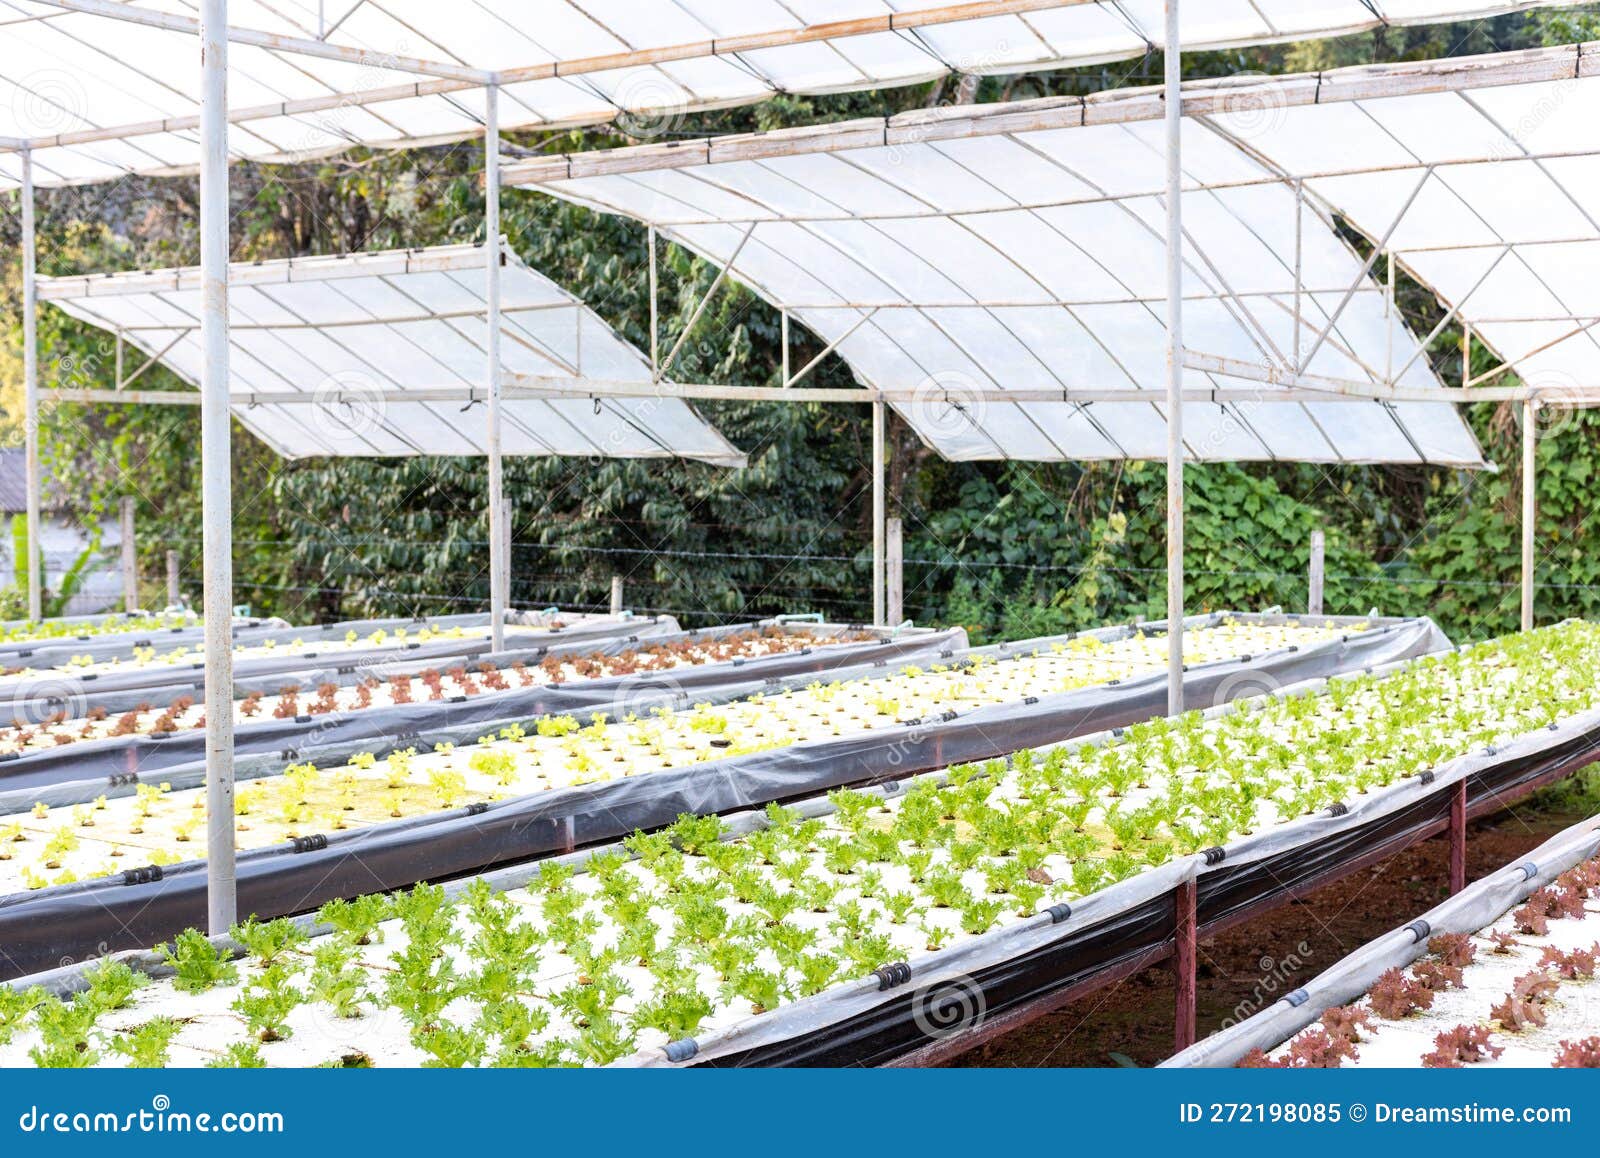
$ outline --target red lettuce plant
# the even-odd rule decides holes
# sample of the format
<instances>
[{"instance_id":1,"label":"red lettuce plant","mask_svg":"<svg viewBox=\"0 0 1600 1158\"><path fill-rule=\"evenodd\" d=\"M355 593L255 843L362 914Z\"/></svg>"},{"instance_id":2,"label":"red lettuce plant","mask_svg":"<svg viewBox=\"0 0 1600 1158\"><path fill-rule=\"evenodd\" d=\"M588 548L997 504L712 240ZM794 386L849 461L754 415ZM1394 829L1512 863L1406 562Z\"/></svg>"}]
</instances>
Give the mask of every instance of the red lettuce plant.
<instances>
[{"instance_id":1,"label":"red lettuce plant","mask_svg":"<svg viewBox=\"0 0 1600 1158\"><path fill-rule=\"evenodd\" d=\"M1563 1041L1559 1044L1557 1055L1551 1066L1557 1068L1600 1068L1600 1036L1593 1036L1575 1041Z\"/></svg>"},{"instance_id":2,"label":"red lettuce plant","mask_svg":"<svg viewBox=\"0 0 1600 1158\"><path fill-rule=\"evenodd\" d=\"M1424 960L1413 967L1413 977L1431 991L1437 993L1450 988L1464 988L1463 969L1440 961Z\"/></svg>"},{"instance_id":3,"label":"red lettuce plant","mask_svg":"<svg viewBox=\"0 0 1600 1158\"><path fill-rule=\"evenodd\" d=\"M1530 1026L1539 1027L1546 1023L1547 1015L1545 1004L1550 996L1559 986L1558 980L1542 972L1531 972L1516 979L1511 990L1502 1001L1491 1008L1490 1013L1506 1032L1519 1032Z\"/></svg>"},{"instance_id":4,"label":"red lettuce plant","mask_svg":"<svg viewBox=\"0 0 1600 1158\"><path fill-rule=\"evenodd\" d=\"M1434 1051L1422 1056L1421 1063L1425 1068L1458 1068L1467 1064L1474 1064L1499 1057L1505 1051L1489 1041L1490 1031L1487 1026L1464 1024L1436 1035Z\"/></svg>"},{"instance_id":5,"label":"red lettuce plant","mask_svg":"<svg viewBox=\"0 0 1600 1158\"><path fill-rule=\"evenodd\" d=\"M1368 998L1371 1009L1381 1017L1392 1020L1399 1020L1416 1011L1429 1008L1433 1004L1434 992L1420 981L1407 977L1399 968L1391 968L1380 976L1369 991Z\"/></svg>"},{"instance_id":6,"label":"red lettuce plant","mask_svg":"<svg viewBox=\"0 0 1600 1158\"><path fill-rule=\"evenodd\" d=\"M1595 976L1597 961L1600 957L1600 941L1586 949L1575 949L1565 952L1554 946L1545 946L1538 964L1541 969L1553 969L1558 977L1568 980L1585 980Z\"/></svg>"},{"instance_id":7,"label":"red lettuce plant","mask_svg":"<svg viewBox=\"0 0 1600 1158\"><path fill-rule=\"evenodd\" d=\"M1433 936L1428 943L1429 951L1438 957L1444 964L1460 968L1470 965L1475 961L1477 949L1469 935L1460 933L1447 933Z\"/></svg>"}]
</instances>

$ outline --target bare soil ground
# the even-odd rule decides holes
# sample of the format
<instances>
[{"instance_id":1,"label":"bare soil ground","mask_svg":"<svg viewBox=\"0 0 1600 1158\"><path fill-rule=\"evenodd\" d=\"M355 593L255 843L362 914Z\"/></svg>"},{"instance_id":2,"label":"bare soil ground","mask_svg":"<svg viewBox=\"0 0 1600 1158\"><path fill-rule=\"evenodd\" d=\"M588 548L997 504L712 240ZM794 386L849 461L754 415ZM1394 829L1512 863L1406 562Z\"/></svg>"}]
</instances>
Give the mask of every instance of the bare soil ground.
<instances>
[{"instance_id":1,"label":"bare soil ground","mask_svg":"<svg viewBox=\"0 0 1600 1158\"><path fill-rule=\"evenodd\" d=\"M1446 897L1448 844L1435 838L1324 888L1308 897L1198 944L1197 1032L1202 1038L1232 1020L1270 1004L1377 935L1408 922ZM1174 989L1170 968L1163 963L1070 1004L947 1063L953 1066L1151 1066L1172 1054ZM1499 868L1594 811L1581 791L1567 786L1475 824L1468 838L1468 879L1475 879Z\"/></svg>"}]
</instances>

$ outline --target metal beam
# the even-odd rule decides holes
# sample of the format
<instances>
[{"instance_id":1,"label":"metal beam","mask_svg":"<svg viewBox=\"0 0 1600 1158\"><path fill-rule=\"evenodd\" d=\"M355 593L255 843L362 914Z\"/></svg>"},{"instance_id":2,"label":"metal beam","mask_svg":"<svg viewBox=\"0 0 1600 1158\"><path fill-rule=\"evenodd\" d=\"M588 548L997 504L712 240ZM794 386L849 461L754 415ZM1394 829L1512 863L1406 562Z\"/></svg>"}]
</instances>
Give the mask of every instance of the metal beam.
<instances>
[{"instance_id":1,"label":"metal beam","mask_svg":"<svg viewBox=\"0 0 1600 1158\"><path fill-rule=\"evenodd\" d=\"M486 460L488 491L490 546L490 621L492 650L497 653L504 649L504 620L508 601L509 567L500 531L504 520L504 506L502 450L502 369L500 361L502 239L500 233L500 186L498 116L498 89L492 86L485 91L486 126L484 140L485 190L485 214L484 229L486 322L485 363L487 403ZM582 316L580 311L577 324L581 327Z\"/></svg>"},{"instance_id":2,"label":"metal beam","mask_svg":"<svg viewBox=\"0 0 1600 1158\"><path fill-rule=\"evenodd\" d=\"M872 457L872 524L873 558L872 562L873 620L875 626L884 626L886 613L885 527L886 505L885 470L886 447L885 430L886 415L884 402L876 399L872 405L871 453Z\"/></svg>"},{"instance_id":3,"label":"metal beam","mask_svg":"<svg viewBox=\"0 0 1600 1158\"><path fill-rule=\"evenodd\" d=\"M121 371L121 338L119 330L117 353L117 366L114 381L116 390L120 391L138 379L175 347L192 333L192 329L184 329L158 350L152 353L129 375L124 377Z\"/></svg>"},{"instance_id":4,"label":"metal beam","mask_svg":"<svg viewBox=\"0 0 1600 1158\"><path fill-rule=\"evenodd\" d=\"M1493 261L1465 293L1451 305L1422 341L1418 342L1412 353L1397 371L1391 375L1391 382L1403 376L1418 359L1422 357L1445 328L1458 314L1468 300L1512 251L1512 247L1508 245L1501 248ZM1470 377L1468 355L1469 343L1464 330L1462 387L1468 386Z\"/></svg>"},{"instance_id":5,"label":"metal beam","mask_svg":"<svg viewBox=\"0 0 1600 1158\"><path fill-rule=\"evenodd\" d=\"M1182 102L1179 0L1165 0L1164 68L1166 201L1166 306L1167 532L1168 714L1175 716L1184 711L1183 664L1184 572L1184 494L1183 397L1182 207L1181 130Z\"/></svg>"},{"instance_id":6,"label":"metal beam","mask_svg":"<svg viewBox=\"0 0 1600 1158\"><path fill-rule=\"evenodd\" d=\"M1294 180L1295 204L1293 259L1293 276L1294 286L1292 324L1291 365L1299 370L1302 339L1303 297L1304 180Z\"/></svg>"},{"instance_id":7,"label":"metal beam","mask_svg":"<svg viewBox=\"0 0 1600 1158\"><path fill-rule=\"evenodd\" d=\"M1539 403L1533 397L1522 402L1522 457L1521 484L1522 488L1521 535L1521 631L1531 631L1534 625L1534 587L1536 500L1536 420Z\"/></svg>"},{"instance_id":8,"label":"metal beam","mask_svg":"<svg viewBox=\"0 0 1600 1158\"><path fill-rule=\"evenodd\" d=\"M502 370L501 398L505 401L559 398L665 398L756 403L913 404L930 400L925 387L749 387L714 384L544 377ZM1514 400L1539 393L1535 386L1472 389L1409 387L1390 389L1361 382L1303 376L1297 386L1294 376L1274 369L1186 350L1186 367L1273 385L1269 391L1255 386L1219 387L1186 386L1182 392L1185 402L1242 403L1417 401L1457 403ZM332 405L343 401L396 403L467 403L487 401L481 387L450 386L349 392L271 391L233 393L230 403L237 409L269 405ZM1062 402L1076 404L1163 401L1166 395L1157 391L1090 387L990 389L962 393L962 399L994 404ZM55 403L199 406L201 394L191 391L121 391L85 388L62 388L43 391ZM1563 405L1600 405L1600 386L1560 393Z\"/></svg>"},{"instance_id":9,"label":"metal beam","mask_svg":"<svg viewBox=\"0 0 1600 1158\"><path fill-rule=\"evenodd\" d=\"M232 519L229 374L228 287L230 220L227 138L227 0L202 0L200 27L202 126L200 184L200 220L203 297L201 328L203 352L201 427L207 779L207 868L208 930L214 937L226 934L237 918L233 743L233 661L232 638L233 577L231 547Z\"/></svg>"},{"instance_id":10,"label":"metal beam","mask_svg":"<svg viewBox=\"0 0 1600 1158\"><path fill-rule=\"evenodd\" d=\"M784 346L782 362L783 370L783 383L785 387L792 387L818 365L879 311L874 307L859 318L843 333L829 344L800 370L791 376L788 372L789 353L788 346L788 315L786 311L782 314L782 327Z\"/></svg>"},{"instance_id":11,"label":"metal beam","mask_svg":"<svg viewBox=\"0 0 1600 1158\"><path fill-rule=\"evenodd\" d=\"M851 147L886 146L1043 130L1156 121L1165 118L1164 84L1077 97L1054 97L953 109L918 110L885 118L863 118L834 125L674 141L669 149L657 144L525 160L507 168L508 184L533 184L601 174L692 167L717 161L823 153ZM1233 112L1254 93L1274 109L1570 80L1600 74L1600 41L1527 50L1384 65L1365 65L1285 76L1194 80L1182 86L1182 116L1201 119ZM1374 173L1387 167L1367 165L1349 171ZM1477 158L1464 162L1493 164L1504 158ZM1455 159L1440 159L1431 164L1453 164Z\"/></svg>"},{"instance_id":12,"label":"metal beam","mask_svg":"<svg viewBox=\"0 0 1600 1158\"><path fill-rule=\"evenodd\" d=\"M1585 319L1582 324L1570 331L1544 342L1514 359L1508 360L1481 375L1462 382L1465 387L1478 387L1489 380L1516 369L1529 359L1557 345L1583 335L1600 323L1600 318Z\"/></svg>"},{"instance_id":13,"label":"metal beam","mask_svg":"<svg viewBox=\"0 0 1600 1158\"><path fill-rule=\"evenodd\" d=\"M769 48L818 43L830 40L889 34L905 34L918 29L1010 15L1021 15L1095 3L1099 0L974 0L964 4L906 12L891 12L883 14L644 49L556 61L546 64L500 70L494 78L502 85L746 53Z\"/></svg>"},{"instance_id":14,"label":"metal beam","mask_svg":"<svg viewBox=\"0 0 1600 1158\"><path fill-rule=\"evenodd\" d=\"M658 380L670 370L683 346L693 331L703 313L727 276L729 271L753 233L756 223L752 222L727 260L721 267L712 283L700 300L677 340L672 347L664 363L657 367L656 376Z\"/></svg>"},{"instance_id":15,"label":"metal beam","mask_svg":"<svg viewBox=\"0 0 1600 1158\"><path fill-rule=\"evenodd\" d=\"M26 561L28 616L35 622L43 618L42 587L43 581L38 367L35 193L31 152L25 150L22 154L21 225L22 236L24 359L25 510L29 557Z\"/></svg>"},{"instance_id":16,"label":"metal beam","mask_svg":"<svg viewBox=\"0 0 1600 1158\"><path fill-rule=\"evenodd\" d=\"M1433 173L1433 166L1428 166L1386 230L1364 262L1362 267L1298 367L1302 371L1308 368L1313 359L1335 327L1355 294L1366 283L1372 268L1381 252L1387 251L1389 241Z\"/></svg>"},{"instance_id":17,"label":"metal beam","mask_svg":"<svg viewBox=\"0 0 1600 1158\"><path fill-rule=\"evenodd\" d=\"M652 223L647 229L649 313L650 336L649 351L652 382L660 379L659 359L658 280L657 253L657 229Z\"/></svg>"},{"instance_id":18,"label":"metal beam","mask_svg":"<svg viewBox=\"0 0 1600 1158\"><path fill-rule=\"evenodd\" d=\"M460 65L332 44L322 41L229 26L223 33L227 42L398 72L406 72L459 81L475 85L486 85L493 80L494 72ZM116 0L36 0L38 4L71 12L83 13L170 31L200 35L202 21L191 17L163 12Z\"/></svg>"}]
</instances>

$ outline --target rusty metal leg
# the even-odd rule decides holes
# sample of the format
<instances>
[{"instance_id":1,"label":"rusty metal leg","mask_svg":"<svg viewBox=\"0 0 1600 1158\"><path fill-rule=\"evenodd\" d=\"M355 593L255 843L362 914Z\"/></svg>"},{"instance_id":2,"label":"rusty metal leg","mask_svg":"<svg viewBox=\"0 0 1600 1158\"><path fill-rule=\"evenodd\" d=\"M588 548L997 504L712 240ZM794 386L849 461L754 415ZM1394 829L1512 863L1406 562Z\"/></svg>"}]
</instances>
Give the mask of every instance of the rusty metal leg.
<instances>
[{"instance_id":1,"label":"rusty metal leg","mask_svg":"<svg viewBox=\"0 0 1600 1158\"><path fill-rule=\"evenodd\" d=\"M1450 846L1450 891L1452 895L1463 891L1466 882L1467 783L1464 779L1456 785L1452 795L1448 835Z\"/></svg>"},{"instance_id":2,"label":"rusty metal leg","mask_svg":"<svg viewBox=\"0 0 1600 1158\"><path fill-rule=\"evenodd\" d=\"M1176 924L1173 966L1176 984L1174 1052L1181 1051L1194 1043L1196 1035L1196 885L1192 880L1180 884L1174 894Z\"/></svg>"}]
</instances>

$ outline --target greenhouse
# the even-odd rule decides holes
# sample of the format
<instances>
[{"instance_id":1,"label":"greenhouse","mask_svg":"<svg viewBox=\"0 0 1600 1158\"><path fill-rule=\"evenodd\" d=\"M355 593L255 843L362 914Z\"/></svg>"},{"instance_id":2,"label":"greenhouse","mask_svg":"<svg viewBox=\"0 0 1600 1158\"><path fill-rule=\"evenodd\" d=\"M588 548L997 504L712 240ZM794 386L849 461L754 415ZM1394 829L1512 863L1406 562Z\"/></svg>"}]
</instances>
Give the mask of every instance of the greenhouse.
<instances>
[{"instance_id":1,"label":"greenhouse","mask_svg":"<svg viewBox=\"0 0 1600 1158\"><path fill-rule=\"evenodd\" d=\"M256 0L0 0L0 197L8 200L0 441L26 458L0 623L0 1066L12 1069L1151 1067L1196 1070L1600 1067L1600 1016L1584 998L1600 964L1600 599L1589 534L1600 368L1600 39L1594 11L1566 4L1040 0L485 0L267 4ZM116 567L124 597L95 615L65 615L91 566ZM62 524L88 545L64 566L48 554Z\"/></svg>"}]
</instances>

